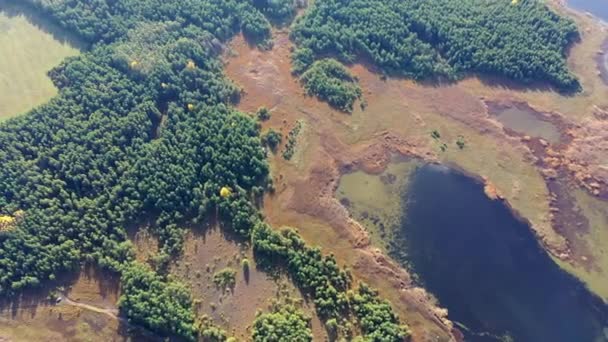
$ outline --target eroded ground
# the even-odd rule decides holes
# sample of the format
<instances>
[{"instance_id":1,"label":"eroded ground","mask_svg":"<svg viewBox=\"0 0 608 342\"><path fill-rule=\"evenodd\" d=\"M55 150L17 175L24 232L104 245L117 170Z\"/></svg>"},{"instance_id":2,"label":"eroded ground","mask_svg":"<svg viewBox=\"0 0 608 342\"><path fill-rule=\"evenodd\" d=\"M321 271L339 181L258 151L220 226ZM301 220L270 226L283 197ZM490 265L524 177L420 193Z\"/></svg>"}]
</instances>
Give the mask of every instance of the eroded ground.
<instances>
[{"instance_id":1,"label":"eroded ground","mask_svg":"<svg viewBox=\"0 0 608 342\"><path fill-rule=\"evenodd\" d=\"M414 286L410 275L385 255L379 229L368 231L371 222L356 218L335 195L341 175L362 170L374 174L392 174L386 168L395 155L412 156L450 164L486 181L488 195L505 199L520 216L529 221L540 239L560 264L587 283L594 292L608 301L608 203L601 199L608 197L608 88L595 61L606 58L599 51L607 35L606 30L586 17L576 15L583 40L571 50L570 65L582 81L584 92L574 97L564 96L543 88L526 89L495 80L472 78L450 85L422 85L406 80L385 80L364 65L354 65L351 70L360 80L368 106L364 111L357 106L353 114L340 113L306 95L290 73L290 42L286 32L276 32L273 51L259 51L238 38L230 44L226 74L244 88L244 93L238 108L251 113L261 106L271 108L273 117L262 126L280 130L284 137L299 119L304 123L292 161L284 161L280 152L270 158L277 192L266 198L264 212L271 225L296 227L307 241L335 254L340 264L349 266L356 277L379 289L413 330L415 340L446 341L454 338L446 314L424 290ZM184 255L173 268L173 273L191 285L201 315L208 315L239 338L246 339L257 308L266 309L273 299L288 296L298 298L298 293L283 279L276 280L257 270L250 250L225 237L218 230L194 231L188 239ZM0 337L10 341L84 341L98 338L109 341L125 340L124 325L115 315L118 292L115 284L99 283L99 275L82 273L67 293L69 301L54 305L41 299L4 306L0 316ZM552 143L507 130L491 113L491 103L523 104L544 115L557 126L565 139ZM230 266L238 271L236 287L228 292L215 288L210 280L215 270ZM135 239L141 252L138 256L143 262L158 248L146 233ZM313 318L313 330L317 339L323 339L324 332L312 309L303 304ZM246 280L239 262L244 257L251 261L250 275ZM462 139L466 146L461 150L455 143ZM432 130L440 133L440 139L431 138ZM0 22L0 36L8 28ZM559 226L564 220L573 224Z\"/></svg>"},{"instance_id":2,"label":"eroded ground","mask_svg":"<svg viewBox=\"0 0 608 342\"><path fill-rule=\"evenodd\" d=\"M299 138L296 155L291 161L285 161L279 152L271 160L277 192L265 199L265 215L274 226L296 226L306 240L336 254L339 261L351 267L356 277L372 284L391 300L414 331L414 337L421 340L450 338L450 323L444 319L444 314L422 290L414 287L408 274L388 259L372 244L365 228L353 219L347 209L334 195L342 174L357 170L373 173L382 173L393 155L397 154L450 164L484 180L488 195L506 200L518 215L530 222L532 228L554 258L567 269L585 281L595 293L608 300L608 264L604 243L595 239L606 234L605 213L598 209L607 207L608 181L606 161L608 157L608 136L606 110L608 106L607 87L601 77L596 60L606 35L606 29L586 17L567 12L577 20L582 33L582 41L573 47L569 61L571 67L581 79L585 91L575 96L564 96L542 87L524 88L490 79L469 78L456 84L428 85L397 79L385 80L364 65L354 64L350 70L359 78L367 105L365 111L358 107L351 115L338 112L304 94L296 79L291 76L289 54L292 47L287 32L275 31L275 45L271 51L260 51L250 46L241 38L235 39L229 47L226 73L245 91L238 108L253 113L260 105L270 108L273 116L263 127L279 130L285 137L297 120L303 120L307 128ZM491 112L491 102L506 105L525 105L557 127L565 139L552 142L506 130ZM459 140L465 141L465 148L456 147ZM574 221L558 225L565 217ZM431 137L433 131L440 132L440 138ZM574 222L581 217L586 218L581 222Z\"/></svg>"}]
</instances>

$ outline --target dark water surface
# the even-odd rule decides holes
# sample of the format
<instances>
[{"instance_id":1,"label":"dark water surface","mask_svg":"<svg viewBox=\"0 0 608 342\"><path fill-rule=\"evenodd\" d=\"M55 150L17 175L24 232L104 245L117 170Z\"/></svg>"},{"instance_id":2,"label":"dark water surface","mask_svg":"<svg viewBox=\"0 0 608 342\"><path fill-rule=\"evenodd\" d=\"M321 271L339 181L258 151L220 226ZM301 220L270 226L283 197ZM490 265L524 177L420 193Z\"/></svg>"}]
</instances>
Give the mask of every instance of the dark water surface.
<instances>
[{"instance_id":1,"label":"dark water surface","mask_svg":"<svg viewBox=\"0 0 608 342\"><path fill-rule=\"evenodd\" d=\"M608 0L567 0L567 5L572 8L584 12L588 12L599 18L604 21L608 21Z\"/></svg>"},{"instance_id":2,"label":"dark water surface","mask_svg":"<svg viewBox=\"0 0 608 342\"><path fill-rule=\"evenodd\" d=\"M514 217L510 210L500 201L492 201L485 196L482 185L468 177L444 167L428 165L422 167L413 174L406 198L406 219L401 231L407 252L409 263L425 287L439 299L441 306L448 308L450 319L468 327L469 331L464 330L467 341L578 342L608 341L608 309L601 300L591 294L580 282L560 269L539 245L528 226Z\"/></svg>"}]
</instances>

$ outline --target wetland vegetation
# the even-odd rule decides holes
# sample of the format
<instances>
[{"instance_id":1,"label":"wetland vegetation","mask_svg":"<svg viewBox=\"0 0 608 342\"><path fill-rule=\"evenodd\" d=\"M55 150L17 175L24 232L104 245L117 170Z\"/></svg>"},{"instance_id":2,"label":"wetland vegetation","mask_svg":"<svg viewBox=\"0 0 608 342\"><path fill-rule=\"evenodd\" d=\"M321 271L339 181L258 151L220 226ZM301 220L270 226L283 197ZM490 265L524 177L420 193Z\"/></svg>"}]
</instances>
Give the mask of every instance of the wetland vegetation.
<instances>
[{"instance_id":1,"label":"wetland vegetation","mask_svg":"<svg viewBox=\"0 0 608 342\"><path fill-rule=\"evenodd\" d=\"M543 114L536 112L530 107L513 104L508 106L496 106L490 110L490 114L498 121L503 124L506 129L511 130L519 134L526 136L541 138L552 144L558 144L561 139L561 133L557 126L551 122L547 118L543 118Z\"/></svg>"},{"instance_id":2,"label":"wetland vegetation","mask_svg":"<svg viewBox=\"0 0 608 342\"><path fill-rule=\"evenodd\" d=\"M28 3L94 46L91 50L64 62L49 74L60 92L57 97L20 118L9 121L0 127L1 161L0 181L3 191L0 200L0 212L7 217L25 211L14 230L3 231L0 240L1 263L0 292L3 296L15 295L26 289L40 287L65 272L73 272L83 262L95 263L120 275L123 284L119 307L130 323L143 326L162 336L177 336L194 341L200 333L189 291L166 274L169 261L182 250L186 224L212 219L216 213L226 230L247 241L261 217L251 199L261 194L268 185L268 167L255 121L231 108L230 104L238 97L238 88L223 76L218 54L221 43L241 30L263 46L269 36L269 22L259 9L244 1L165 2L161 7L154 1L124 1L114 4L73 0L57 1L32 0ZM348 308L346 292L349 286L346 275L331 258L326 260L318 249L310 249L292 232L284 239L266 227L264 235L254 235L253 244L258 251L289 253L291 270L298 283L316 299L316 309L326 318L336 318ZM125 228L139 222L143 216L152 221L150 232L158 238L160 250L148 266L135 259ZM224 272L217 276L219 285L231 285L234 273ZM339 322L344 333L355 333L349 322ZM266 246L260 236L272 238L274 245ZM400 327L385 334L405 334ZM367 328L363 334L384 334ZM269 267L279 261L274 259L263 263Z\"/></svg>"},{"instance_id":3,"label":"wetland vegetation","mask_svg":"<svg viewBox=\"0 0 608 342\"><path fill-rule=\"evenodd\" d=\"M390 246L389 253L413 271L424 286L437 296L439 302L449 310L449 317L460 325L467 341L500 341L504 340L523 341L607 341L605 330L608 326L608 307L579 281L561 269L541 247L527 225L518 218L500 201L489 199L484 192L482 184L458 172L443 166L419 164L418 168L395 177L409 179L407 186L401 188L401 193L383 193L400 212L393 235L383 238L384 242ZM358 216L363 209L378 213L381 220L383 212L375 211L374 204L357 195L357 187L365 183L380 182L379 176L361 175L359 183L352 183L345 174L347 184L341 185L342 195L352 193L351 197L347 197ZM568 322L568 324L556 326L554 322Z\"/></svg>"}]
</instances>

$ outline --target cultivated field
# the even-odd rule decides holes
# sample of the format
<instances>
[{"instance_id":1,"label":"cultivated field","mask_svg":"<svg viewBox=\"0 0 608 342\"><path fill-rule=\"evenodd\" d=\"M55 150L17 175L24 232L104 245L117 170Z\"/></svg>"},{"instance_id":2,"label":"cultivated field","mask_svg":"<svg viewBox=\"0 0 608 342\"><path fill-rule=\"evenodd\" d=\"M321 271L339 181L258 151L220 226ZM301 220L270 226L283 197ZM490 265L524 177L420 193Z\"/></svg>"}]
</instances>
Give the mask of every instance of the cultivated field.
<instances>
[{"instance_id":1,"label":"cultivated field","mask_svg":"<svg viewBox=\"0 0 608 342\"><path fill-rule=\"evenodd\" d=\"M46 73L68 56L73 56L79 53L77 46L82 46L70 38L64 31L22 8L9 5L4 0L0 0L0 54L1 58L0 69L0 121L23 113L37 106L46 102L56 94L57 90Z\"/></svg>"}]
</instances>

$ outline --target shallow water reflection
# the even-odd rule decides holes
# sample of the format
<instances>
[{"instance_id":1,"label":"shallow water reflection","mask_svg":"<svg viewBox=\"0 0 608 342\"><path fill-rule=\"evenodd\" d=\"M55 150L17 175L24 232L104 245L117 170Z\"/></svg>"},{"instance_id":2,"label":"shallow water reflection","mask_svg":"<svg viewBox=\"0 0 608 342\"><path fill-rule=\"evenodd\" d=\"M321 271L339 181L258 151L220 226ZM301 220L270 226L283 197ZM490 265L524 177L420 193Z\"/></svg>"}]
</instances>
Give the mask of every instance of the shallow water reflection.
<instances>
[{"instance_id":1,"label":"shallow water reflection","mask_svg":"<svg viewBox=\"0 0 608 342\"><path fill-rule=\"evenodd\" d=\"M442 305L449 310L449 318L461 324L468 341L522 341L589 342L608 341L605 330L608 325L608 309L600 299L594 296L576 279L560 269L539 245L528 226L516 218L502 202L489 200L484 193L481 184L462 174L433 166L424 166L413 174L408 191L404 194L405 212L401 233L408 262L427 289L436 295Z\"/></svg>"},{"instance_id":2,"label":"shallow water reflection","mask_svg":"<svg viewBox=\"0 0 608 342\"><path fill-rule=\"evenodd\" d=\"M538 118L538 114L527 108L519 108L514 106L512 107L504 108L492 114L496 119L503 124L505 128L512 130L518 133L534 137L542 138L551 143L558 143L560 140L560 133L557 127L549 121L542 120Z\"/></svg>"}]
</instances>

